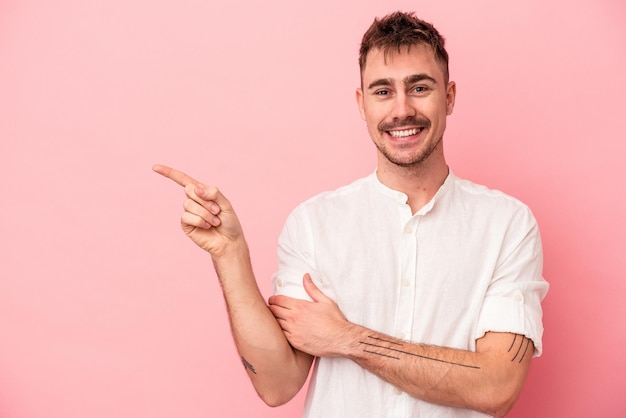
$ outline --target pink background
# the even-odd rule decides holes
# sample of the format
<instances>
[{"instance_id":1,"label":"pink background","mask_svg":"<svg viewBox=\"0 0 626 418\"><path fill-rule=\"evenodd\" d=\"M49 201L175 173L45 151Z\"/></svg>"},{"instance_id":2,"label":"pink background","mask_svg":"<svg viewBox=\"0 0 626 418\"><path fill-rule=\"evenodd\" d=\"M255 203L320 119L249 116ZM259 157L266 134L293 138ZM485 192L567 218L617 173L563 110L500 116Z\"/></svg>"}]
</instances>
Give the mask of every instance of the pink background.
<instances>
[{"instance_id":1,"label":"pink background","mask_svg":"<svg viewBox=\"0 0 626 418\"><path fill-rule=\"evenodd\" d=\"M624 98L626 94L626 4L621 0L585 1L318 1L70 0L0 0L0 160L3 178L0 190L0 418L164 417L296 417L301 409L303 395L284 407L270 410L257 399L233 348L222 299L210 260L178 230L183 192L150 171L153 163L170 164L219 187L232 199L244 224L262 291L270 296L269 278L275 268L276 240L288 212L303 199L372 172L375 153L355 105L354 91L358 84L357 51L360 37L374 17L397 9L413 10L436 25L448 39L452 79L458 83L458 99L446 136L447 157L456 174L504 190L531 205L541 226L545 249L545 275L553 286L545 302L545 355L536 360L513 417L617 417L626 415L626 348L625 175Z\"/></svg>"}]
</instances>

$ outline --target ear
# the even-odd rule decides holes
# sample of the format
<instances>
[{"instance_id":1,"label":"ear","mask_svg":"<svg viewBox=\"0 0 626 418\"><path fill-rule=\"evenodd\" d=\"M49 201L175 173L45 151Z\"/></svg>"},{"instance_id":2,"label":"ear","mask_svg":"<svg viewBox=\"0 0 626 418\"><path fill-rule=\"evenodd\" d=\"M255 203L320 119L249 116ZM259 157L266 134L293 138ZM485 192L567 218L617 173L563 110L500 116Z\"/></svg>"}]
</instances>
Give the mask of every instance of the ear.
<instances>
[{"instance_id":1,"label":"ear","mask_svg":"<svg viewBox=\"0 0 626 418\"><path fill-rule=\"evenodd\" d=\"M364 100L363 91L360 87L356 89L356 99L360 114L362 119L366 121L365 115L364 104Z\"/></svg>"},{"instance_id":2,"label":"ear","mask_svg":"<svg viewBox=\"0 0 626 418\"><path fill-rule=\"evenodd\" d=\"M447 115L451 115L453 111L455 102L456 94L456 82L452 81L448 83L446 95L446 105Z\"/></svg>"}]
</instances>

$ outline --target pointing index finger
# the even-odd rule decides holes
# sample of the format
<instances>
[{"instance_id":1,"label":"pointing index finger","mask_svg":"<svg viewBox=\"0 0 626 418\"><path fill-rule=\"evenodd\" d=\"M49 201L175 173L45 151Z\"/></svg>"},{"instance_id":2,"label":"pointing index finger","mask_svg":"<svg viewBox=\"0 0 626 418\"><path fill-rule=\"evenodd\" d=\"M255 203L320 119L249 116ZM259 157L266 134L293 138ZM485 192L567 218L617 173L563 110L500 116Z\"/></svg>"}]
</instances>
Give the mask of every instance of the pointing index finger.
<instances>
[{"instance_id":1,"label":"pointing index finger","mask_svg":"<svg viewBox=\"0 0 626 418\"><path fill-rule=\"evenodd\" d=\"M199 182L194 179L186 174L180 171L170 167L162 165L157 164L152 167L153 171L159 174L172 180L181 186L185 187L189 184L199 185Z\"/></svg>"}]
</instances>

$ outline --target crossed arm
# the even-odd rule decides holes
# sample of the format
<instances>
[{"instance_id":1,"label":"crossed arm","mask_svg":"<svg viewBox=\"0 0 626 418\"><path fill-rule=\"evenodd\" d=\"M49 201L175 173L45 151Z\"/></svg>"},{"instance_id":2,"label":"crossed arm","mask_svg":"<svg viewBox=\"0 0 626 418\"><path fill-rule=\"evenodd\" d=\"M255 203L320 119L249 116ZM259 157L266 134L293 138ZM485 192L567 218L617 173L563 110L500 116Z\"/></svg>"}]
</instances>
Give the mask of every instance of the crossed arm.
<instances>
[{"instance_id":1,"label":"crossed arm","mask_svg":"<svg viewBox=\"0 0 626 418\"><path fill-rule=\"evenodd\" d=\"M211 254L227 306L233 337L244 366L259 396L269 405L275 406L287 402L300 390L305 381L314 357L345 357L409 394L429 402L477 410L501 417L510 409L520 392L528 370L534 349L532 342L523 336L504 333L488 333L477 341L476 352L410 343L390 337L349 322L334 302L323 294L305 274L303 285L313 302L273 295L267 305L258 288L251 265L248 248L240 224L230 203L217 188L207 186L172 168L156 165L153 170L184 187L186 197L181 223L183 231L199 246Z\"/></svg>"},{"instance_id":2,"label":"crossed arm","mask_svg":"<svg viewBox=\"0 0 626 418\"><path fill-rule=\"evenodd\" d=\"M522 389L534 351L534 346L531 340L521 335L490 332L477 341L476 352L406 342L349 322L343 315L335 303L318 289L307 274L304 278L303 285L313 302L295 299L284 296L273 296L269 299L270 307L293 347L319 357L346 357L410 395L429 402L480 411L495 416L503 416L510 410Z\"/></svg>"}]
</instances>

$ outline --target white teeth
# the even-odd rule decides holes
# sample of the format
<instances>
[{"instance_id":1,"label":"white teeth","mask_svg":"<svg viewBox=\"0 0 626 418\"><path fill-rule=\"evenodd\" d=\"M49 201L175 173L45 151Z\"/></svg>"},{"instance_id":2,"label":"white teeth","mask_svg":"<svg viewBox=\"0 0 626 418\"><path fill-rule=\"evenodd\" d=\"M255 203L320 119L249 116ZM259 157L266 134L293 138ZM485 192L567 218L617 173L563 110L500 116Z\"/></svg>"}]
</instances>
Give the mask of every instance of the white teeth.
<instances>
[{"instance_id":1,"label":"white teeth","mask_svg":"<svg viewBox=\"0 0 626 418\"><path fill-rule=\"evenodd\" d=\"M394 137L399 138L400 138L418 134L418 129L414 128L414 129L405 130L397 131L389 131L389 134Z\"/></svg>"}]
</instances>

